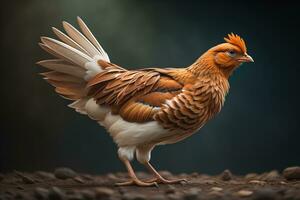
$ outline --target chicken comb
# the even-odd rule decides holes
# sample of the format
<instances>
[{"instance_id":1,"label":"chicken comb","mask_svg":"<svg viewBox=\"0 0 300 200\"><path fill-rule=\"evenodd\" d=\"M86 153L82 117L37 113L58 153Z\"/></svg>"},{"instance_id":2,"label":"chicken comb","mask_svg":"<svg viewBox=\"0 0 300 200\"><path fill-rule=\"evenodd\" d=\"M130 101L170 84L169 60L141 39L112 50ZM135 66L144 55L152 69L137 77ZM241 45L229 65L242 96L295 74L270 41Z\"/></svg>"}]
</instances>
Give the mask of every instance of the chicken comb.
<instances>
[{"instance_id":1,"label":"chicken comb","mask_svg":"<svg viewBox=\"0 0 300 200\"><path fill-rule=\"evenodd\" d=\"M243 52L244 53L248 52L247 51L247 50L244 40L239 36L233 33L229 34L228 33L228 38L224 37L224 40L229 43L239 47Z\"/></svg>"}]
</instances>

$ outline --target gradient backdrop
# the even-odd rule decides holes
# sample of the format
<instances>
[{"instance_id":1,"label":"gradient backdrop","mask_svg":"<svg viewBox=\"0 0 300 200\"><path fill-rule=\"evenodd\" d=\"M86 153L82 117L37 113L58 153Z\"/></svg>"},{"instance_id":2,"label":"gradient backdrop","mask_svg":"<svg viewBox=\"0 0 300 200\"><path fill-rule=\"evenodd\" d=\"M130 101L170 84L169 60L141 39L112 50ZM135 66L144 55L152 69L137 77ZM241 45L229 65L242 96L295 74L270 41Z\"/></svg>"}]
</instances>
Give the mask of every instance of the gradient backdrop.
<instances>
[{"instance_id":1,"label":"gradient backdrop","mask_svg":"<svg viewBox=\"0 0 300 200\"><path fill-rule=\"evenodd\" d=\"M188 1L152 1L134 0L130 1L96 0L89 1L77 0L22 0L10 1L1 7L1 121L0 144L0 171L23 170L29 171L40 170L52 170L59 166L67 166L79 171L98 173L125 171L117 156L116 147L107 133L97 123L67 107L68 102L55 94L52 87L42 80L38 73L44 71L34 63L49 56L41 50L37 44L41 35L52 36L51 26L62 28L61 21L66 20L74 25L77 16L81 16L90 27L111 58L112 62L131 69L136 68L158 66L168 67L187 66L210 47L222 42L225 35L231 32L240 34L247 43L249 53L254 58L255 63L242 65L230 78L231 88L222 112L196 134L182 142L172 145L158 147L152 153L152 163L161 170L166 169L176 173L183 172L218 173L228 168L235 173L242 174L255 171L260 172L273 169L282 170L285 166L300 165L299 100L299 71L299 30L300 22L298 5L291 3L282 4L265 1L257 4L251 1L244 2ZM135 163L136 169L143 170L141 166Z\"/></svg>"}]
</instances>

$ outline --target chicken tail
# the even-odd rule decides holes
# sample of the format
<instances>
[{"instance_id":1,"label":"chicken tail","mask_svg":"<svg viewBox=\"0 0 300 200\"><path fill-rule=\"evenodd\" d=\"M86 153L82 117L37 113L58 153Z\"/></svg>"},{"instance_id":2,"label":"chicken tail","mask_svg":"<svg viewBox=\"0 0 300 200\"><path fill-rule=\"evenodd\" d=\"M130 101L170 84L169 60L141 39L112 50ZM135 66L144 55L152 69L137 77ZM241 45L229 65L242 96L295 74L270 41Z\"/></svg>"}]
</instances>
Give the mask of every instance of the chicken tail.
<instances>
[{"instance_id":1,"label":"chicken tail","mask_svg":"<svg viewBox=\"0 0 300 200\"><path fill-rule=\"evenodd\" d=\"M53 27L53 31L59 40L54 39L47 37L41 37L41 43L39 43L42 49L43 49L55 57L55 59L43 60L36 63L48 69L51 71L41 73L46 81L55 87L55 91L64 98L75 101L69 106L81 113L86 115L84 107L88 99L86 87L87 81L103 70L97 61L102 60L110 62L108 55L101 46L87 26L79 16L77 19L81 32L79 31L70 24L66 22L63 22L63 27L66 32L66 34Z\"/></svg>"}]
</instances>

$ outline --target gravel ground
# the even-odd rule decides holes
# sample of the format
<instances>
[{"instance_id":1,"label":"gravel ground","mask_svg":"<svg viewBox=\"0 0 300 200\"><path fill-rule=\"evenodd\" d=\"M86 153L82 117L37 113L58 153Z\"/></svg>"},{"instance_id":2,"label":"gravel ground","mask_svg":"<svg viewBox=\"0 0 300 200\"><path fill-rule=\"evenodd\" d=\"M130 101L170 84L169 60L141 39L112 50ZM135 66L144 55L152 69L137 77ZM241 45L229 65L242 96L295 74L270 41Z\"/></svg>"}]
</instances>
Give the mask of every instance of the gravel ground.
<instances>
[{"instance_id":1,"label":"gravel ground","mask_svg":"<svg viewBox=\"0 0 300 200\"><path fill-rule=\"evenodd\" d=\"M53 172L47 172L39 171L32 173L28 173L16 171L6 174L0 174L0 200L12 199L63 200L84 200L82 199L90 200L99 199L116 200L120 199L127 200L142 200L146 199L157 200L161 200L165 199L176 200L182 199L189 200L195 200L199 199L204 200L217 199L274 200L284 199L287 200L300 200L300 167L292 167L285 169L281 174L277 171L273 171L260 174L251 173L244 176L233 175L228 169L216 176L210 176L203 174L194 173L190 174L182 174L174 175L167 171L161 171L162 175L167 178L188 178L188 183L168 185L160 184L159 187L145 187L128 186L118 187L113 184L117 182L124 181L127 179L126 173L114 173L103 175L94 175L78 173L68 168L58 168ZM142 172L137 172L138 176L142 179L150 178L149 174Z\"/></svg>"}]
</instances>

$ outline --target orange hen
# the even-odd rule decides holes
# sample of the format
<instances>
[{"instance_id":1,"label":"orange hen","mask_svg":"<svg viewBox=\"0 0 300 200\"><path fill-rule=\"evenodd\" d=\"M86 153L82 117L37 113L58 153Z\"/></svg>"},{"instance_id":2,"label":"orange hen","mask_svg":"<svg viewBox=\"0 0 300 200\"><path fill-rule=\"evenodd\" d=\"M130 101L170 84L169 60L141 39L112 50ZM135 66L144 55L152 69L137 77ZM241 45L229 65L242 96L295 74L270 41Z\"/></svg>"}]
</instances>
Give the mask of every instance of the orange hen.
<instances>
[{"instance_id":1,"label":"orange hen","mask_svg":"<svg viewBox=\"0 0 300 200\"><path fill-rule=\"evenodd\" d=\"M67 22L62 22L66 34L53 27L54 32L61 41L42 36L40 46L57 59L39 61L38 64L51 70L42 74L48 82L54 86L56 92L65 98L74 101L69 106L78 112L86 115L105 127L119 148L118 153L120 160L125 164L131 180L117 185L129 185L150 186L159 183L176 183L183 180L167 180L158 173L149 162L152 149L158 145L175 143L197 132L205 123L216 115L221 109L229 89L228 79L232 72L243 62L254 62L248 54L244 40L235 34L229 34L224 43L217 45L206 52L190 66L186 68L151 68L132 70L127 70L110 62L108 55L103 49L84 22L78 17L78 22L82 33ZM136 156L138 161L147 167L154 176L152 180L142 181L136 176L129 162Z\"/></svg>"}]
</instances>

